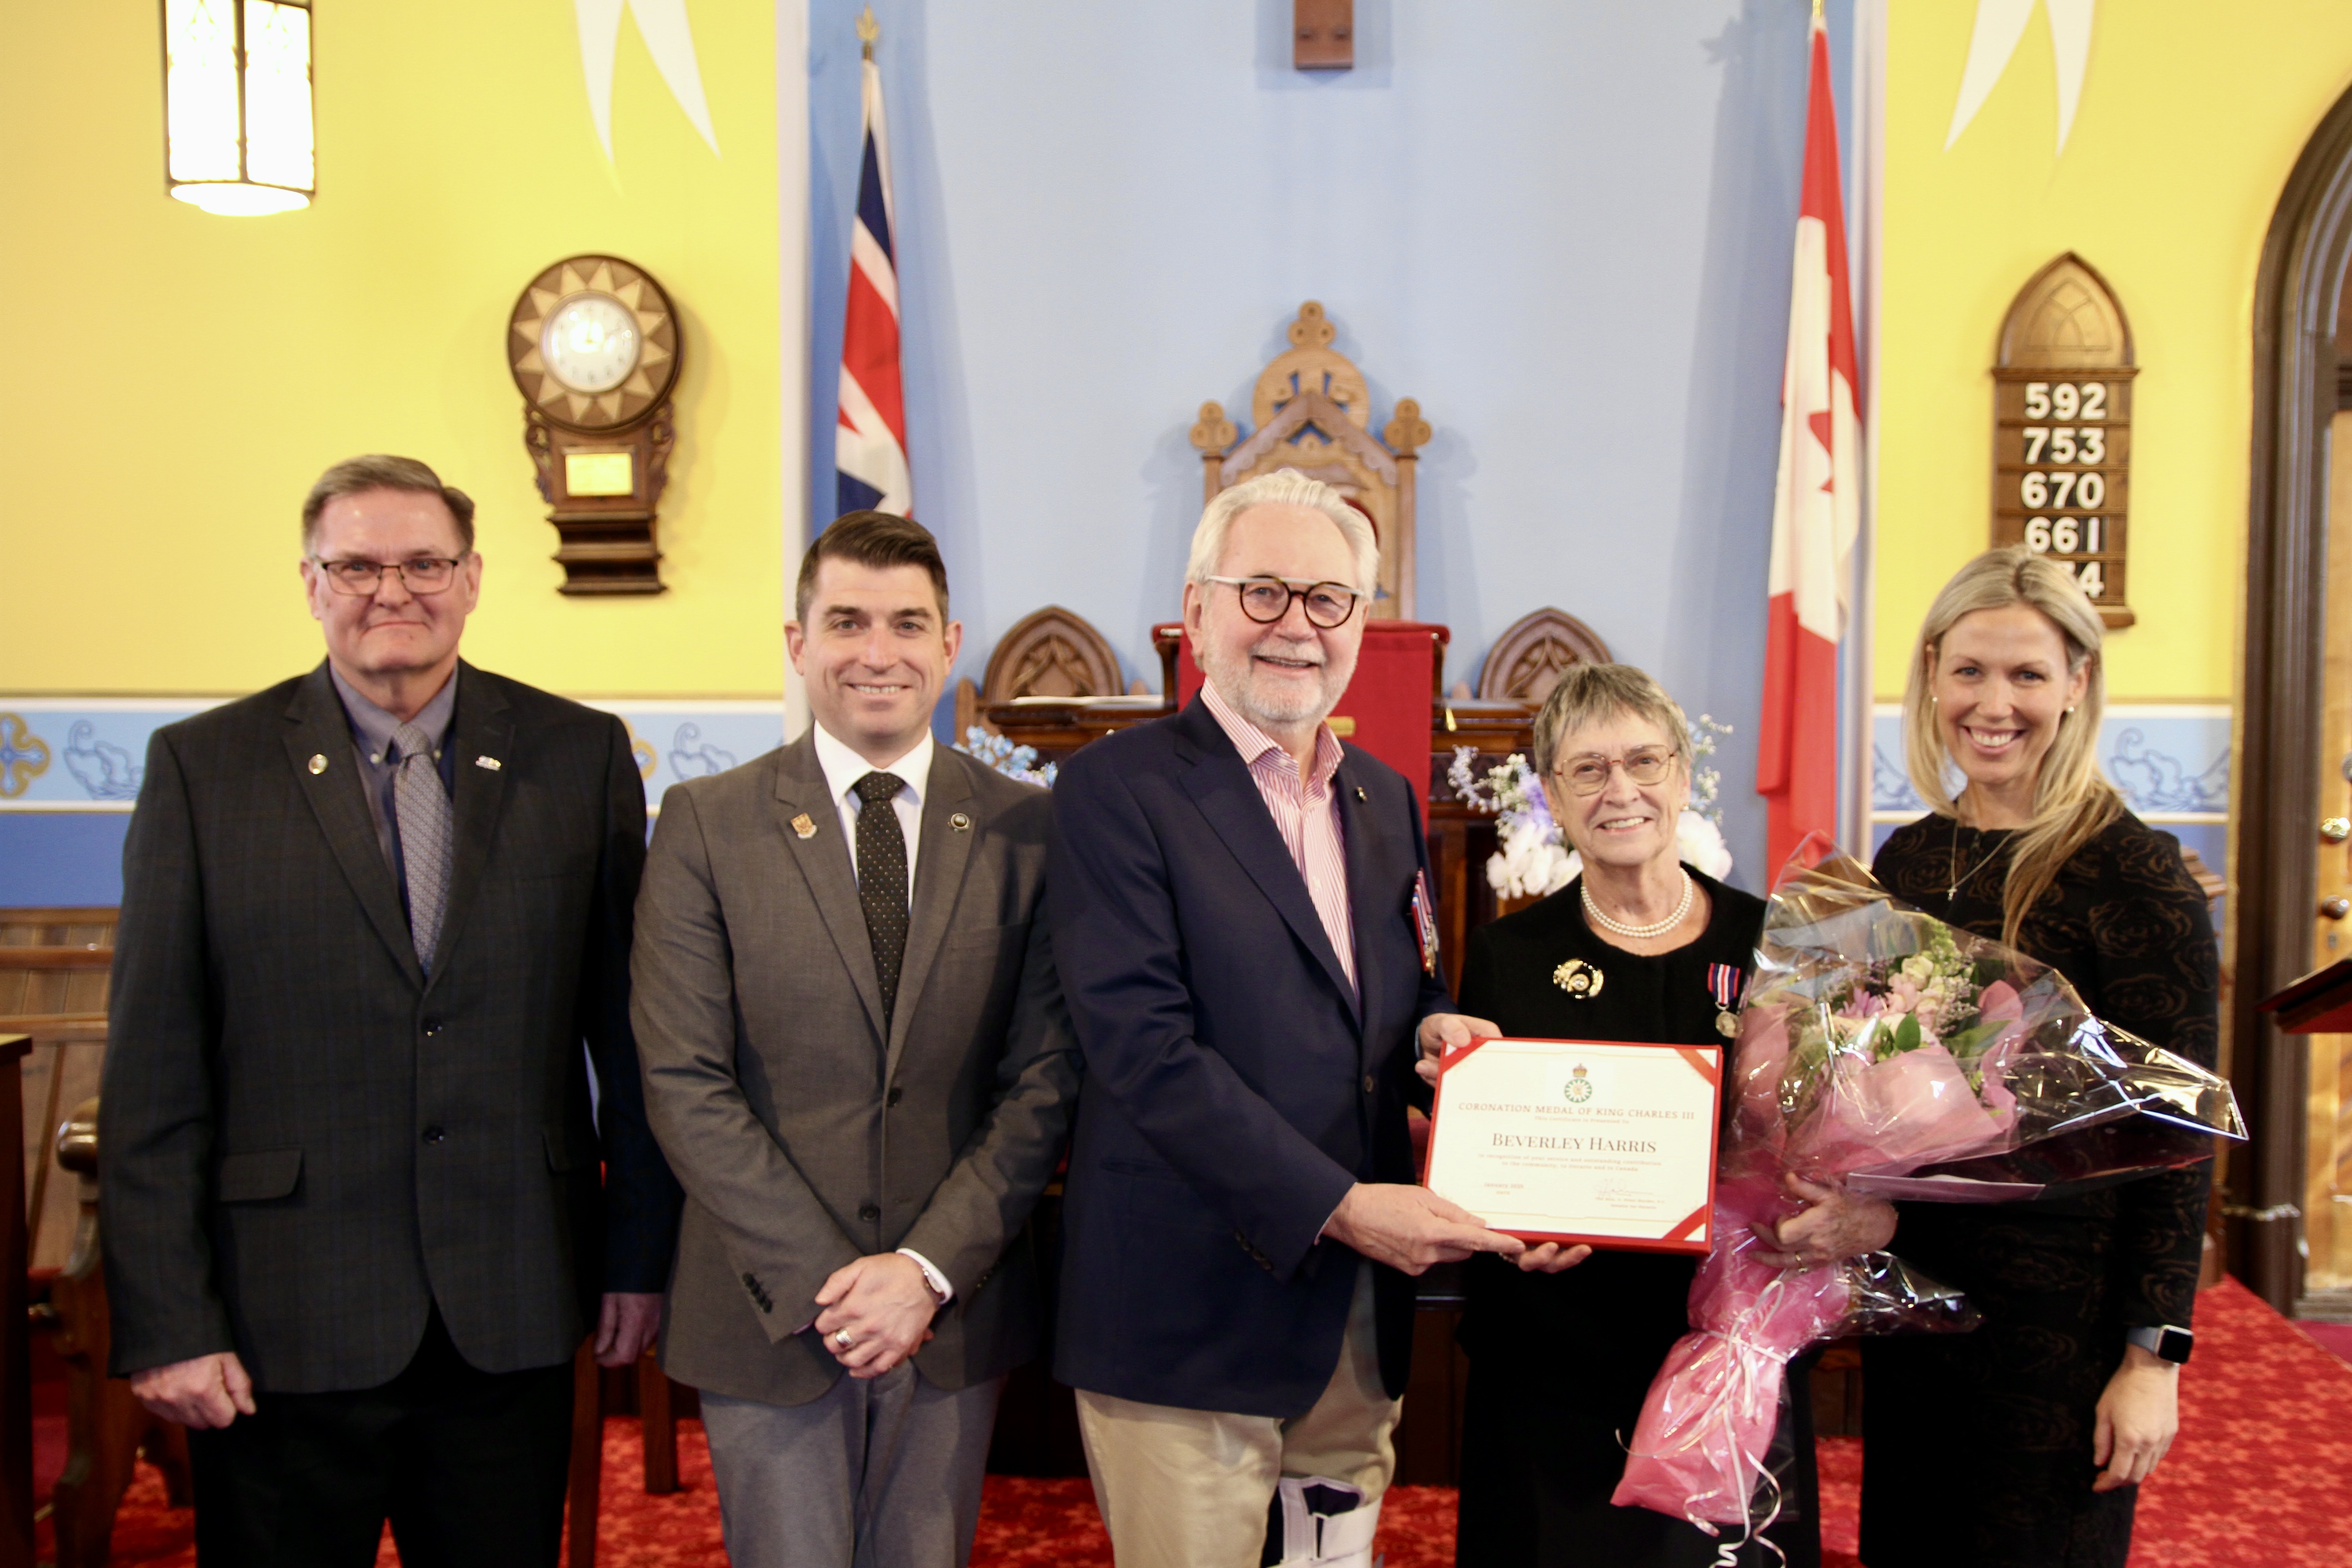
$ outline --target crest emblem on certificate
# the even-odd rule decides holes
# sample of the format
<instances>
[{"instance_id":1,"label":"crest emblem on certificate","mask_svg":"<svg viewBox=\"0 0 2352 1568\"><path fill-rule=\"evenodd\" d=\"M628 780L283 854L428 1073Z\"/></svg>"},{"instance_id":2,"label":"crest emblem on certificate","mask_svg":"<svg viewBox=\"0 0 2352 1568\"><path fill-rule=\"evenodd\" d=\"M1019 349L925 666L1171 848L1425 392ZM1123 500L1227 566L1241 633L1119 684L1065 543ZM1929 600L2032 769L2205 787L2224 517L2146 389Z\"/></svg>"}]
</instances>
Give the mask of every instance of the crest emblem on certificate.
<instances>
[{"instance_id":1,"label":"crest emblem on certificate","mask_svg":"<svg viewBox=\"0 0 2352 1568\"><path fill-rule=\"evenodd\" d=\"M1564 1087L1564 1097L1570 1104L1582 1104L1590 1101L1595 1093L1594 1086L1586 1065L1577 1064L1571 1069L1570 1075Z\"/></svg>"},{"instance_id":2,"label":"crest emblem on certificate","mask_svg":"<svg viewBox=\"0 0 2352 1568\"><path fill-rule=\"evenodd\" d=\"M1552 976L1554 983L1574 998L1588 999L1598 995L1602 989L1605 978L1601 970L1580 959L1570 959L1556 968Z\"/></svg>"}]
</instances>

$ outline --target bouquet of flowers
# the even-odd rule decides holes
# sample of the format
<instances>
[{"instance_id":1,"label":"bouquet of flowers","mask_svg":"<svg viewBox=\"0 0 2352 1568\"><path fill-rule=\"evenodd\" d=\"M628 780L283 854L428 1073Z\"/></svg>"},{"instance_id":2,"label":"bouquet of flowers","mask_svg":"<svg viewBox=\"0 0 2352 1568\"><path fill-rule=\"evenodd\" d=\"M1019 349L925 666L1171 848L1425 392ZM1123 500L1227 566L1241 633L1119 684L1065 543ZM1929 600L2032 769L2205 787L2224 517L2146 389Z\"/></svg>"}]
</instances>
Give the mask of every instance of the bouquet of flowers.
<instances>
[{"instance_id":1,"label":"bouquet of flowers","mask_svg":"<svg viewBox=\"0 0 2352 1568\"><path fill-rule=\"evenodd\" d=\"M1749 1227L1796 1213L1784 1175L1888 1196L1993 1203L2081 1191L2210 1157L2214 1136L2245 1136L2229 1085L2213 1072L2094 1017L2061 973L2036 961L1896 903L1856 861L1839 856L1787 873L1771 898L1741 1019L1729 1086L1737 1098L1719 1163L1713 1247L1689 1297L1692 1333L1677 1342L1651 1388L1613 1502L1683 1516L1704 1529L1749 1521L1790 1357L1814 1341L1855 1332L1974 1326L1960 1300L1882 1253L1833 1265L1776 1269L1753 1256L1765 1248Z\"/></svg>"}]
</instances>

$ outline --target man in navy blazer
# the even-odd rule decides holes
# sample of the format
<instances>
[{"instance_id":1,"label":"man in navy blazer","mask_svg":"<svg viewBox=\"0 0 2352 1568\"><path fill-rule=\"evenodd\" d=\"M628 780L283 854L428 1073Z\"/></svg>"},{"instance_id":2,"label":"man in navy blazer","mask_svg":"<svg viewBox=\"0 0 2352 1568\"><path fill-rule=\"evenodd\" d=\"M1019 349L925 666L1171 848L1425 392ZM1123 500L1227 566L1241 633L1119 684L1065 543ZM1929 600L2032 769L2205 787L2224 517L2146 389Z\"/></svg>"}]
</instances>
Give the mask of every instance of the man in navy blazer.
<instances>
[{"instance_id":1,"label":"man in navy blazer","mask_svg":"<svg viewBox=\"0 0 2352 1568\"><path fill-rule=\"evenodd\" d=\"M1185 626L1207 684L1182 713L1095 742L1064 764L1055 794L1056 841L1047 883L1053 937L1086 1068L1066 1189L1055 1376L1076 1389L1094 1488L1121 1568L1254 1568L1263 1561L1367 1563L1412 1350L1412 1273L1483 1249L1515 1256L1524 1248L1413 1182L1405 1107L1420 1041L1458 1044L1493 1026L1452 1015L1436 952L1422 937L1427 857L1411 784L1383 763L1339 743L1324 722L1353 674L1378 557L1369 523L1330 487L1286 469L1227 489L1208 505L1194 538L1183 596Z\"/></svg>"}]
</instances>

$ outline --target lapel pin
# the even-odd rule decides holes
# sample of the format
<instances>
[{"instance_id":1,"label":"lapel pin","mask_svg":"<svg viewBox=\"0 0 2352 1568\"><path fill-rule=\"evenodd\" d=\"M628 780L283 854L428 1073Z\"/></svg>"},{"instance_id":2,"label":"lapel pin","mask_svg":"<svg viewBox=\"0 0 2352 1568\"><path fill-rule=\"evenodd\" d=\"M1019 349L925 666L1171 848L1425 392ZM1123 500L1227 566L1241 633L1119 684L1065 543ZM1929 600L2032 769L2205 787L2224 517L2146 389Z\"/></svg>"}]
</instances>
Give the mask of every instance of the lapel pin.
<instances>
[{"instance_id":1,"label":"lapel pin","mask_svg":"<svg viewBox=\"0 0 2352 1568\"><path fill-rule=\"evenodd\" d=\"M813 837L816 831L815 824L808 814L803 812L791 819L791 825L798 837L804 840Z\"/></svg>"},{"instance_id":2,"label":"lapel pin","mask_svg":"<svg viewBox=\"0 0 2352 1568\"><path fill-rule=\"evenodd\" d=\"M959 833L969 832L972 825L971 818L965 813L958 812L951 815L950 824L952 830Z\"/></svg>"},{"instance_id":3,"label":"lapel pin","mask_svg":"<svg viewBox=\"0 0 2352 1568\"><path fill-rule=\"evenodd\" d=\"M475 761L475 766L492 772L499 771L503 765L499 760L487 755L479 755Z\"/></svg>"},{"instance_id":4,"label":"lapel pin","mask_svg":"<svg viewBox=\"0 0 2352 1568\"><path fill-rule=\"evenodd\" d=\"M1359 785L1354 787L1354 795L1360 803L1367 802L1368 797L1363 786Z\"/></svg>"},{"instance_id":5,"label":"lapel pin","mask_svg":"<svg viewBox=\"0 0 2352 1568\"><path fill-rule=\"evenodd\" d=\"M309 760L307 766L310 773L314 775L324 773L329 764L327 757L322 753L314 753Z\"/></svg>"}]
</instances>

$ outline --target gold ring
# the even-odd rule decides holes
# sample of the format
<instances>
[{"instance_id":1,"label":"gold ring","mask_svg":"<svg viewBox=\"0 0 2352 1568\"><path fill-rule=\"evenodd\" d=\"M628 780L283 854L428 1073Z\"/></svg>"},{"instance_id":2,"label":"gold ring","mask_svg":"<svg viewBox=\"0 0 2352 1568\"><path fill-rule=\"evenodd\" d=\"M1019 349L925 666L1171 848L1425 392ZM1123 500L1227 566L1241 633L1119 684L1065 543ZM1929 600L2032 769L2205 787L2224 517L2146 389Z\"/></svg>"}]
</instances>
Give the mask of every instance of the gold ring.
<instances>
[{"instance_id":1,"label":"gold ring","mask_svg":"<svg viewBox=\"0 0 2352 1568\"><path fill-rule=\"evenodd\" d=\"M854 1336L845 1328L835 1331L833 1337L837 1345L845 1349L851 1347L854 1342Z\"/></svg>"}]
</instances>

